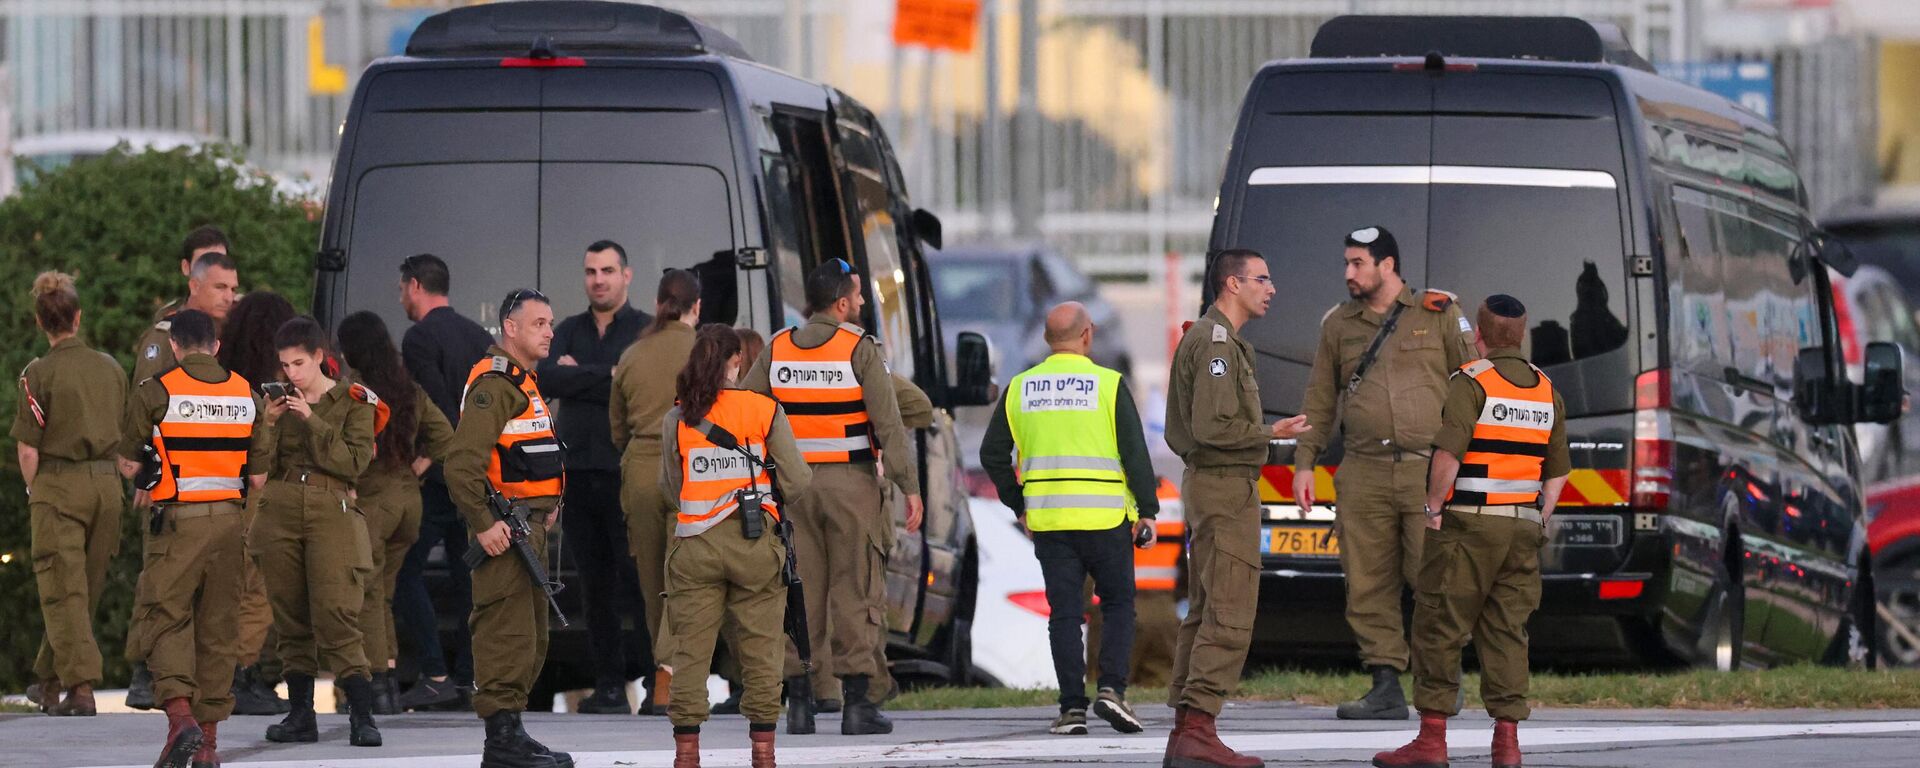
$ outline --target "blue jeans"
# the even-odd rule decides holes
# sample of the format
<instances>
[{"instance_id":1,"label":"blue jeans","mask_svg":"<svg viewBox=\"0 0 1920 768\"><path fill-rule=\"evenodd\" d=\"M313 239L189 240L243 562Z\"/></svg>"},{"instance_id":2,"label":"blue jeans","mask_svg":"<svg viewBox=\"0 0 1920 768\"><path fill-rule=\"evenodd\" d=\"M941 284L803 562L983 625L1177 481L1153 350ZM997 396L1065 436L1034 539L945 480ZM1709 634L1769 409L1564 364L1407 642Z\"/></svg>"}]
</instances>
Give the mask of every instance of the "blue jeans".
<instances>
[{"instance_id":1,"label":"blue jeans","mask_svg":"<svg viewBox=\"0 0 1920 768\"><path fill-rule=\"evenodd\" d=\"M467 526L452 501L444 484L430 481L422 483L423 512L419 537L407 554L397 578L393 600L398 632L403 636L403 645L419 655L415 662L423 677L451 677L457 684L471 686L473 675L471 637L467 624L472 607L471 574L462 560L470 541ZM450 582L449 604L444 612L437 612L424 580L423 570L435 545L442 543L445 548L445 564ZM447 655L440 642L438 617L443 614L452 618L456 626L453 642L453 670L449 672Z\"/></svg>"}]
</instances>

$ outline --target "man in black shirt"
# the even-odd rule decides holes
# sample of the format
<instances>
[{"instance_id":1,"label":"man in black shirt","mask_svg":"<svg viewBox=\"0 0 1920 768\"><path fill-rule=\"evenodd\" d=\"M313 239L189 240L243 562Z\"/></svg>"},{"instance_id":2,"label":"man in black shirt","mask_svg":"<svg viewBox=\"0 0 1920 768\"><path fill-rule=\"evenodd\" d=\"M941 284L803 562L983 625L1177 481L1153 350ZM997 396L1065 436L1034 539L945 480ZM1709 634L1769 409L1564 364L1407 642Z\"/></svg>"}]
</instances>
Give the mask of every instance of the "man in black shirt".
<instances>
[{"instance_id":1,"label":"man in black shirt","mask_svg":"<svg viewBox=\"0 0 1920 768\"><path fill-rule=\"evenodd\" d=\"M467 622L471 609L471 574L462 560L468 543L466 524L451 500L438 462L423 479L421 531L398 573L393 601L397 630L409 639L403 646L415 650L421 679L399 699L403 709L441 708L462 701L459 689L472 687L473 662ZM458 424L461 400L469 373L494 341L479 324L458 314L449 304L450 274L445 261L429 253L410 257L401 264L401 303L413 325L403 336L401 351L406 368L432 401L453 423ZM454 584L447 612L456 622L452 679L439 638L437 614L421 573L431 550L444 542L447 569Z\"/></svg>"},{"instance_id":2,"label":"man in black shirt","mask_svg":"<svg viewBox=\"0 0 1920 768\"><path fill-rule=\"evenodd\" d=\"M620 451L612 444L609 408L613 368L626 348L636 340L651 318L628 304L632 274L624 248L606 239L589 245L584 258L584 285L591 309L565 319L556 328L549 355L536 369L542 393L559 401L555 428L566 450L566 481L561 518L562 536L581 578L589 641L596 677L595 692L577 706L583 714L630 714L626 693L628 653L647 648L651 644L623 639L622 617L631 614L636 630L646 627L635 563L629 553L624 513L620 506ZM634 669L652 669L652 665L634 659Z\"/></svg>"}]
</instances>

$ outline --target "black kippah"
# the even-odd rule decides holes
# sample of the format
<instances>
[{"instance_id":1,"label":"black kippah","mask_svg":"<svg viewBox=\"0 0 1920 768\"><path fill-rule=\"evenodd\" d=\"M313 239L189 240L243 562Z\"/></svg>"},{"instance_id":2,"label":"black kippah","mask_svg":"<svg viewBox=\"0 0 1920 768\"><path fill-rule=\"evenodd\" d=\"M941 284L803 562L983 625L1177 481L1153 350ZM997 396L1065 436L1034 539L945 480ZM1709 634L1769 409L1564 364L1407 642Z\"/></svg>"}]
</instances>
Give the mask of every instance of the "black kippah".
<instances>
[{"instance_id":1,"label":"black kippah","mask_svg":"<svg viewBox=\"0 0 1920 768\"><path fill-rule=\"evenodd\" d=\"M1487 298L1485 303L1488 309L1496 316L1507 318L1517 318L1525 316L1526 312L1525 306L1517 299L1507 294L1495 294Z\"/></svg>"}]
</instances>

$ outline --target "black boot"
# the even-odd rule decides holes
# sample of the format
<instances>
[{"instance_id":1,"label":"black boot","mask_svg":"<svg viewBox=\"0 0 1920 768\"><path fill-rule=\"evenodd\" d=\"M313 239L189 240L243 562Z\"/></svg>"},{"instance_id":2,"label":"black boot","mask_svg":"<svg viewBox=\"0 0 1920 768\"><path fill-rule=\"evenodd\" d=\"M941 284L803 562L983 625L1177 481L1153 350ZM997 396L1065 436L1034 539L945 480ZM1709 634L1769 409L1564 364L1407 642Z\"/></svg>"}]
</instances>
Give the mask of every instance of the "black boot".
<instances>
[{"instance_id":1,"label":"black boot","mask_svg":"<svg viewBox=\"0 0 1920 768\"><path fill-rule=\"evenodd\" d=\"M571 768L575 765L570 753L553 751L532 737L525 731L521 714L516 712L512 716L512 722L515 733L534 753L550 757L559 768Z\"/></svg>"},{"instance_id":2,"label":"black boot","mask_svg":"<svg viewBox=\"0 0 1920 768\"><path fill-rule=\"evenodd\" d=\"M377 672L372 674L372 705L371 710L373 715L395 715L399 714L397 699L391 683L392 672Z\"/></svg>"},{"instance_id":3,"label":"black boot","mask_svg":"<svg viewBox=\"0 0 1920 768\"><path fill-rule=\"evenodd\" d=\"M787 733L791 735L808 735L816 733L815 706L810 693L809 680L803 675L786 678Z\"/></svg>"},{"instance_id":4,"label":"black boot","mask_svg":"<svg viewBox=\"0 0 1920 768\"><path fill-rule=\"evenodd\" d=\"M880 711L877 703L870 700L868 693L870 679L865 676L848 676L843 679L843 692L842 735L875 735L893 733L892 722Z\"/></svg>"},{"instance_id":5,"label":"black boot","mask_svg":"<svg viewBox=\"0 0 1920 768\"><path fill-rule=\"evenodd\" d=\"M269 716L285 713L276 702L263 699L259 696L259 688L253 680L254 670L248 667L236 667L231 690L234 702L232 714L251 716Z\"/></svg>"},{"instance_id":6,"label":"black boot","mask_svg":"<svg viewBox=\"0 0 1920 768\"><path fill-rule=\"evenodd\" d=\"M486 740L484 746L481 768L557 768L557 763L552 757L535 751L529 741L521 736L518 712L502 711L485 718Z\"/></svg>"},{"instance_id":7,"label":"black boot","mask_svg":"<svg viewBox=\"0 0 1920 768\"><path fill-rule=\"evenodd\" d=\"M1404 720L1411 717L1404 693L1400 685L1398 671L1389 666L1375 666L1370 668L1373 684L1369 692L1359 700L1340 704L1336 712L1338 718L1348 720Z\"/></svg>"},{"instance_id":8,"label":"black boot","mask_svg":"<svg viewBox=\"0 0 1920 768\"><path fill-rule=\"evenodd\" d=\"M289 673L286 677L289 693L290 711L281 723L268 726L265 736L268 741L279 743L312 743L318 741L317 721L314 709L314 676Z\"/></svg>"},{"instance_id":9,"label":"black boot","mask_svg":"<svg viewBox=\"0 0 1920 768\"><path fill-rule=\"evenodd\" d=\"M729 680L729 696L722 703L711 706L710 715L741 715L740 707L743 694L744 686Z\"/></svg>"},{"instance_id":10,"label":"black boot","mask_svg":"<svg viewBox=\"0 0 1920 768\"><path fill-rule=\"evenodd\" d=\"M378 747L383 745L382 736L374 720L373 706L374 694L372 682L369 677L357 676L341 680L338 687L345 692L349 708L350 744L357 747Z\"/></svg>"},{"instance_id":11,"label":"black boot","mask_svg":"<svg viewBox=\"0 0 1920 768\"><path fill-rule=\"evenodd\" d=\"M278 681L267 674L260 665L257 663L248 668L250 673L249 678L256 698L270 704L273 710L270 714L281 715L288 713L291 708L288 702L280 697L276 689Z\"/></svg>"},{"instance_id":12,"label":"black boot","mask_svg":"<svg viewBox=\"0 0 1920 768\"><path fill-rule=\"evenodd\" d=\"M129 708L145 711L156 709L157 704L154 696L152 675L145 661L138 661L133 663L131 676L125 701Z\"/></svg>"},{"instance_id":13,"label":"black boot","mask_svg":"<svg viewBox=\"0 0 1920 768\"><path fill-rule=\"evenodd\" d=\"M592 694L580 701L577 707L577 713L600 715L608 714L627 715L632 712L628 704L624 685L604 683L597 686Z\"/></svg>"}]
</instances>

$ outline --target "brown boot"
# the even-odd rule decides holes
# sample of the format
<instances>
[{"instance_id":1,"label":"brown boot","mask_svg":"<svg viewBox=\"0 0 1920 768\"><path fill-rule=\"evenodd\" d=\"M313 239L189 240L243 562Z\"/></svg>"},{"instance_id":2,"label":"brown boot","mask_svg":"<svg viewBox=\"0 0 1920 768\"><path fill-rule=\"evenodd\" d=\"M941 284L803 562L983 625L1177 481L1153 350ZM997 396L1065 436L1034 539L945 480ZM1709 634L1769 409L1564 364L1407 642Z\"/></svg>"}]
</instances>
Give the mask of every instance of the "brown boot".
<instances>
[{"instance_id":1,"label":"brown boot","mask_svg":"<svg viewBox=\"0 0 1920 768\"><path fill-rule=\"evenodd\" d=\"M699 733L674 733L675 753L672 768L700 768Z\"/></svg>"},{"instance_id":2,"label":"brown boot","mask_svg":"<svg viewBox=\"0 0 1920 768\"><path fill-rule=\"evenodd\" d=\"M751 750L751 768L777 768L775 757L775 732L769 728L765 730L750 730Z\"/></svg>"},{"instance_id":3,"label":"brown boot","mask_svg":"<svg viewBox=\"0 0 1920 768\"><path fill-rule=\"evenodd\" d=\"M200 748L193 758L191 768L220 768L220 761L217 754L217 723L211 722L200 722L200 727L203 733L203 740Z\"/></svg>"},{"instance_id":4,"label":"brown boot","mask_svg":"<svg viewBox=\"0 0 1920 768\"><path fill-rule=\"evenodd\" d=\"M1179 730L1168 751L1164 764L1170 768L1261 768L1265 765L1262 759L1238 753L1225 746L1219 739L1216 731L1215 716L1199 709L1187 708L1185 727Z\"/></svg>"},{"instance_id":5,"label":"brown boot","mask_svg":"<svg viewBox=\"0 0 1920 768\"><path fill-rule=\"evenodd\" d=\"M1179 739L1187 724L1189 708L1184 705L1177 705L1175 711L1173 726L1170 732L1166 751L1163 759L1162 768L1169 768L1171 764L1171 758L1175 742Z\"/></svg>"},{"instance_id":6,"label":"brown boot","mask_svg":"<svg viewBox=\"0 0 1920 768\"><path fill-rule=\"evenodd\" d=\"M153 768L191 768L191 761L202 745L204 734L192 713L188 699L181 697L166 699L163 706L167 719L168 729L166 745Z\"/></svg>"},{"instance_id":7,"label":"brown boot","mask_svg":"<svg viewBox=\"0 0 1920 768\"><path fill-rule=\"evenodd\" d=\"M1422 710L1420 714L1421 726L1417 736L1413 741L1394 751L1377 753L1371 763L1378 768L1448 768L1447 748L1445 735L1447 716L1437 712Z\"/></svg>"},{"instance_id":8,"label":"brown boot","mask_svg":"<svg viewBox=\"0 0 1920 768\"><path fill-rule=\"evenodd\" d=\"M47 713L56 716L95 716L96 712L95 698L91 684L81 683L68 689L65 698L50 708Z\"/></svg>"},{"instance_id":9,"label":"brown boot","mask_svg":"<svg viewBox=\"0 0 1920 768\"><path fill-rule=\"evenodd\" d=\"M1492 747L1492 764L1494 768L1522 768L1523 763L1517 737L1517 721L1506 719L1496 719Z\"/></svg>"},{"instance_id":10,"label":"brown boot","mask_svg":"<svg viewBox=\"0 0 1920 768\"><path fill-rule=\"evenodd\" d=\"M49 677L28 686L27 697L31 703L36 704L42 713L51 715L59 703L61 694L64 689L58 679Z\"/></svg>"}]
</instances>

